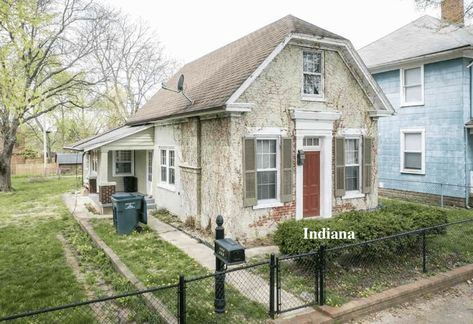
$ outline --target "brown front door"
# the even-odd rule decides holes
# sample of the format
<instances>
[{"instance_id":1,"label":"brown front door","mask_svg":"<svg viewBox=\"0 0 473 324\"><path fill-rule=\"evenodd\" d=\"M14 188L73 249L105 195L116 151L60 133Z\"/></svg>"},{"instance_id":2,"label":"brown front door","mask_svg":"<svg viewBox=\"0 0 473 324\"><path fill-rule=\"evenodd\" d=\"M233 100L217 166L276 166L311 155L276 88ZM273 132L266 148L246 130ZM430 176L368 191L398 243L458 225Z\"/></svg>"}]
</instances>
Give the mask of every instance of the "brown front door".
<instances>
[{"instance_id":1,"label":"brown front door","mask_svg":"<svg viewBox=\"0 0 473 324\"><path fill-rule=\"evenodd\" d=\"M320 216L320 152L316 151L314 152L305 152L305 159L303 167L303 217Z\"/></svg>"}]
</instances>

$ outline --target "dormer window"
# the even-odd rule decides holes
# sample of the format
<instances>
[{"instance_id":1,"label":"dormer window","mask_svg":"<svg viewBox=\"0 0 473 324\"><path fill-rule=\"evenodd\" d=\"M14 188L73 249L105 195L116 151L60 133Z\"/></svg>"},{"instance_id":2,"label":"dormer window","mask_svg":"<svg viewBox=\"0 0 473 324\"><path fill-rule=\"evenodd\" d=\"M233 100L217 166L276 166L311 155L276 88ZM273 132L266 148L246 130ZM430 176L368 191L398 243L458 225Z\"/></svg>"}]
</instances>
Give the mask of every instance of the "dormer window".
<instances>
[{"instance_id":1,"label":"dormer window","mask_svg":"<svg viewBox=\"0 0 473 324\"><path fill-rule=\"evenodd\" d=\"M302 95L303 99L323 99L323 55L321 51L303 51L303 84Z\"/></svg>"}]
</instances>

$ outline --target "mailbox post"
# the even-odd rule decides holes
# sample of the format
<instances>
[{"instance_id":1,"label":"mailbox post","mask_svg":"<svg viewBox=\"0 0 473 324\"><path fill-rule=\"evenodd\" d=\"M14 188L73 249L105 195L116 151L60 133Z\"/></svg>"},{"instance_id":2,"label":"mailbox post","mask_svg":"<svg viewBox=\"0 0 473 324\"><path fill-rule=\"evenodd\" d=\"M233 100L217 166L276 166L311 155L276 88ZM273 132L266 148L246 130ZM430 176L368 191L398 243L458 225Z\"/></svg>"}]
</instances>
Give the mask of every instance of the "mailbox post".
<instances>
[{"instance_id":1,"label":"mailbox post","mask_svg":"<svg viewBox=\"0 0 473 324\"><path fill-rule=\"evenodd\" d=\"M225 273L220 273L215 276L215 300L214 304L216 313L225 313ZM217 225L216 229L215 238L217 240L224 239L223 217L220 215L218 215L216 221ZM224 271L224 262L220 258L216 257L216 272L218 273Z\"/></svg>"},{"instance_id":2,"label":"mailbox post","mask_svg":"<svg viewBox=\"0 0 473 324\"><path fill-rule=\"evenodd\" d=\"M214 254L216 258L215 293L215 299L214 304L216 313L224 313L226 304L225 299L225 265L233 265L245 262L245 248L235 241L229 238L225 239L224 237L223 218L220 214L216 220L217 225L216 230L214 246Z\"/></svg>"}]
</instances>

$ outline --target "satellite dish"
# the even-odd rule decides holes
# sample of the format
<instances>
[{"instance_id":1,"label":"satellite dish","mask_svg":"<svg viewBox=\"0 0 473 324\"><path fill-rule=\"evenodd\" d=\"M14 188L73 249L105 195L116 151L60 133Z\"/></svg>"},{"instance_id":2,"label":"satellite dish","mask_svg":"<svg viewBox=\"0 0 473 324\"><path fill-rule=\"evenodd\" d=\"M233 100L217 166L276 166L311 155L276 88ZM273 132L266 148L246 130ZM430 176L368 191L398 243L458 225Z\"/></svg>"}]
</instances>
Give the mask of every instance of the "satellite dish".
<instances>
[{"instance_id":1,"label":"satellite dish","mask_svg":"<svg viewBox=\"0 0 473 324\"><path fill-rule=\"evenodd\" d=\"M181 74L178 81L177 89L179 92L183 91L184 85L184 76L185 75Z\"/></svg>"}]
</instances>

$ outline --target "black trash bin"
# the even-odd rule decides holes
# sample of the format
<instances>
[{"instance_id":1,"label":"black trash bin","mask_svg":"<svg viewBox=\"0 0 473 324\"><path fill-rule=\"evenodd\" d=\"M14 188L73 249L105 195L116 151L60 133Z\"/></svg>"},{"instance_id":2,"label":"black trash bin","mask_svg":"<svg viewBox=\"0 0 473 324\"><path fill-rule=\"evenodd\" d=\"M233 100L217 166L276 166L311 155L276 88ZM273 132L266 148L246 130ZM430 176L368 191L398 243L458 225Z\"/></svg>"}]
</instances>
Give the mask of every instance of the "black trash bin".
<instances>
[{"instance_id":1,"label":"black trash bin","mask_svg":"<svg viewBox=\"0 0 473 324\"><path fill-rule=\"evenodd\" d=\"M118 234L130 234L135 229L140 229L139 223L147 224L147 208L145 198L143 194L121 193L112 194L113 222Z\"/></svg>"}]
</instances>

